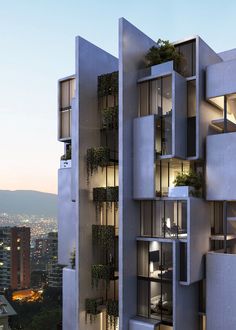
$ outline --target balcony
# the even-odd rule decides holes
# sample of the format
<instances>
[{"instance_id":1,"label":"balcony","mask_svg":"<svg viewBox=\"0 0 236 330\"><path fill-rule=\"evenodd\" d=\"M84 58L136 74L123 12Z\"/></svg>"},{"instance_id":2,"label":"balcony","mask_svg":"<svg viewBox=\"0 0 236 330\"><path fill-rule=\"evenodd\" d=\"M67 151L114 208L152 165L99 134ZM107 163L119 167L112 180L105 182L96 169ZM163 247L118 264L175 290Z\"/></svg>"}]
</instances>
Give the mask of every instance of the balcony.
<instances>
[{"instance_id":1,"label":"balcony","mask_svg":"<svg viewBox=\"0 0 236 330\"><path fill-rule=\"evenodd\" d=\"M186 158L187 111L187 86L186 81L183 77L173 70L173 62L168 62L152 67L151 70L151 75L138 80L139 88L139 110L140 122L133 125L135 130L141 130L143 125L144 127L153 123L141 119L151 115L155 115L154 129L155 147L157 155L160 159L177 157ZM136 141L138 137L139 132L137 131L134 136Z\"/></svg>"},{"instance_id":2,"label":"balcony","mask_svg":"<svg viewBox=\"0 0 236 330\"><path fill-rule=\"evenodd\" d=\"M163 200L149 201L142 201L141 205L140 236L136 239L146 242L154 241L159 242L165 242L169 243L178 241L180 245L180 260L181 266L180 273L180 280L183 285L188 285L202 279L204 275L204 264L203 257L210 249L209 238L211 234L210 229L210 216L211 212L210 205L200 198L189 197L184 200L173 201L167 198Z\"/></svg>"}]
</instances>

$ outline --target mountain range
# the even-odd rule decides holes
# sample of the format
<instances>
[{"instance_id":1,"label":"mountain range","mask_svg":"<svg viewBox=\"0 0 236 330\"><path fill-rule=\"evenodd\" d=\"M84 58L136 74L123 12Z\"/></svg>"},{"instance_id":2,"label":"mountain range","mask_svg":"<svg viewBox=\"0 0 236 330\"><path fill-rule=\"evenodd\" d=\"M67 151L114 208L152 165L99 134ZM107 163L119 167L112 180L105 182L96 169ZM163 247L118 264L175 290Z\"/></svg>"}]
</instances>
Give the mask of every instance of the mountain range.
<instances>
[{"instance_id":1,"label":"mountain range","mask_svg":"<svg viewBox=\"0 0 236 330\"><path fill-rule=\"evenodd\" d=\"M14 191L6 190L0 190L0 213L19 214L23 214L21 213L27 214L42 215L50 217L56 217L57 211L57 195L55 194L36 191L26 190L18 190Z\"/></svg>"}]
</instances>

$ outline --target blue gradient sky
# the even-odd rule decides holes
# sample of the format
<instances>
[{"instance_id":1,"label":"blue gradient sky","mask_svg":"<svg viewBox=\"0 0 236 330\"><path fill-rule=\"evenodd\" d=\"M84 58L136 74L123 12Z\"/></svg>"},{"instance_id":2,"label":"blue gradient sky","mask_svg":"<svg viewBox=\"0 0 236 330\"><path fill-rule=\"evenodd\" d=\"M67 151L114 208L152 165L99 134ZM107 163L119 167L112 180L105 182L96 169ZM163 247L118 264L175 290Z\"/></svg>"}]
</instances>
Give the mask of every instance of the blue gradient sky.
<instances>
[{"instance_id":1,"label":"blue gradient sky","mask_svg":"<svg viewBox=\"0 0 236 330\"><path fill-rule=\"evenodd\" d=\"M171 0L167 1L151 0L142 1L138 0L88 0L84 1L66 0L43 0L39 1L13 0L6 1L0 0L0 156L0 189L30 189L56 193L57 187L57 170L59 163L59 157L62 153L62 144L57 142L57 119L56 115L57 93L57 79L72 74L74 70L74 39L76 35L80 35L115 55L118 51L118 18L123 16L155 40L159 37L173 41L192 35L199 34L216 52L236 47L236 37L235 20L236 4L232 1L211 1Z\"/></svg>"}]
</instances>

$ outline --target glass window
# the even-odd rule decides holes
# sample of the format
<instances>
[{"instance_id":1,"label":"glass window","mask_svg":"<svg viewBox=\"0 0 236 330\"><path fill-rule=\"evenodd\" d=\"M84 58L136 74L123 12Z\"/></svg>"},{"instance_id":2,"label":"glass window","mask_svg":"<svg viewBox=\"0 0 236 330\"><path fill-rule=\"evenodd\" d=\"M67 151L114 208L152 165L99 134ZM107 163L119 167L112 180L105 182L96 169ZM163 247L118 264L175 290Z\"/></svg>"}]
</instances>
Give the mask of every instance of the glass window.
<instances>
[{"instance_id":1,"label":"glass window","mask_svg":"<svg viewBox=\"0 0 236 330\"><path fill-rule=\"evenodd\" d=\"M155 207L153 223L153 237L161 237L163 236L162 227L162 222L164 218L164 201L156 201L155 203Z\"/></svg>"},{"instance_id":2,"label":"glass window","mask_svg":"<svg viewBox=\"0 0 236 330\"><path fill-rule=\"evenodd\" d=\"M144 236L152 236L152 216L153 218L152 209L152 202L150 201L142 201L141 204L141 235Z\"/></svg>"},{"instance_id":3,"label":"glass window","mask_svg":"<svg viewBox=\"0 0 236 330\"><path fill-rule=\"evenodd\" d=\"M60 138L70 138L71 134L70 130L71 128L71 110L70 109L66 110L60 111Z\"/></svg>"},{"instance_id":4,"label":"glass window","mask_svg":"<svg viewBox=\"0 0 236 330\"><path fill-rule=\"evenodd\" d=\"M156 162L156 196L159 197L164 196L168 196L168 188L174 186L174 181L178 173L187 172L189 171L190 167L190 162L188 161L181 161L177 159L170 159L172 160L166 159L168 160L161 160Z\"/></svg>"},{"instance_id":5,"label":"glass window","mask_svg":"<svg viewBox=\"0 0 236 330\"><path fill-rule=\"evenodd\" d=\"M145 116L149 115L149 81L145 82L144 82L140 84L139 85L139 110L140 116Z\"/></svg>"},{"instance_id":6,"label":"glass window","mask_svg":"<svg viewBox=\"0 0 236 330\"><path fill-rule=\"evenodd\" d=\"M182 44L176 45L176 49L183 55L180 63L177 69L178 72L185 77L188 77L196 75L196 41L194 40L195 41L190 41Z\"/></svg>"},{"instance_id":7,"label":"glass window","mask_svg":"<svg viewBox=\"0 0 236 330\"><path fill-rule=\"evenodd\" d=\"M151 282L150 289L150 314L151 318L155 318L164 321L172 321L173 308L172 287L172 283L167 283Z\"/></svg>"},{"instance_id":8,"label":"glass window","mask_svg":"<svg viewBox=\"0 0 236 330\"><path fill-rule=\"evenodd\" d=\"M139 112L140 116L146 116L151 114L155 114L158 116L156 126L156 152L160 155L171 155L172 151L172 77L170 74L169 76L163 77L149 81L145 82L139 84Z\"/></svg>"},{"instance_id":9,"label":"glass window","mask_svg":"<svg viewBox=\"0 0 236 330\"><path fill-rule=\"evenodd\" d=\"M183 242L181 242L180 245L180 281L186 282L187 280L187 244Z\"/></svg>"},{"instance_id":10,"label":"glass window","mask_svg":"<svg viewBox=\"0 0 236 330\"><path fill-rule=\"evenodd\" d=\"M149 302L149 282L145 280L142 280L138 279L138 288L137 292L138 300L138 306L137 311L139 316L148 317L149 315L149 306L148 308Z\"/></svg>"},{"instance_id":11,"label":"glass window","mask_svg":"<svg viewBox=\"0 0 236 330\"><path fill-rule=\"evenodd\" d=\"M187 133L187 155L188 157L192 157L196 155L196 82L197 81L193 80L187 82Z\"/></svg>"},{"instance_id":12,"label":"glass window","mask_svg":"<svg viewBox=\"0 0 236 330\"><path fill-rule=\"evenodd\" d=\"M141 209L141 236L155 237L178 238L185 238L187 235L187 201L158 201L152 202L143 201Z\"/></svg>"},{"instance_id":13,"label":"glass window","mask_svg":"<svg viewBox=\"0 0 236 330\"><path fill-rule=\"evenodd\" d=\"M162 111L161 91L161 78L153 80L150 83L150 109L151 114L154 114L161 115Z\"/></svg>"},{"instance_id":14,"label":"glass window","mask_svg":"<svg viewBox=\"0 0 236 330\"><path fill-rule=\"evenodd\" d=\"M138 241L138 276L147 277L149 277L149 242L142 241Z\"/></svg>"},{"instance_id":15,"label":"glass window","mask_svg":"<svg viewBox=\"0 0 236 330\"><path fill-rule=\"evenodd\" d=\"M60 109L67 109L71 107L71 101L75 94L75 79L70 79L68 80L67 80L60 82Z\"/></svg>"},{"instance_id":16,"label":"glass window","mask_svg":"<svg viewBox=\"0 0 236 330\"><path fill-rule=\"evenodd\" d=\"M162 106L163 110L162 115L166 115L171 113L172 111L172 77L171 75L162 78Z\"/></svg>"}]
</instances>

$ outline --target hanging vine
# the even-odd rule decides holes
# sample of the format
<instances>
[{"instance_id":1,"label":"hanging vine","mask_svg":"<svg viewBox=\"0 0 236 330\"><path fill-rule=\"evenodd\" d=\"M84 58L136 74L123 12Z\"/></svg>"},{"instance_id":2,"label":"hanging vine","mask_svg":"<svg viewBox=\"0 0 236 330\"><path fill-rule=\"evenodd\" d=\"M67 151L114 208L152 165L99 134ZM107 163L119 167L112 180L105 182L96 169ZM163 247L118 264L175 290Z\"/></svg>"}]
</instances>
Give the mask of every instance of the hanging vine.
<instances>
[{"instance_id":1,"label":"hanging vine","mask_svg":"<svg viewBox=\"0 0 236 330\"><path fill-rule=\"evenodd\" d=\"M97 307L103 304L103 298L95 298L91 299L87 298L85 301L85 321L87 324L87 317L89 314L90 318L90 324L91 324L96 321L96 317L100 312Z\"/></svg>"},{"instance_id":2,"label":"hanging vine","mask_svg":"<svg viewBox=\"0 0 236 330\"><path fill-rule=\"evenodd\" d=\"M109 287L110 283L110 282L114 277L114 266L112 265L104 265L101 264L97 265L92 265L91 270L91 282L92 288L98 288L98 286L99 280L103 280L105 281L107 286Z\"/></svg>"},{"instance_id":3,"label":"hanging vine","mask_svg":"<svg viewBox=\"0 0 236 330\"><path fill-rule=\"evenodd\" d=\"M112 95L114 96L118 94L118 71L116 71L114 72L102 75L101 74L98 78L98 97L109 96L107 95Z\"/></svg>"},{"instance_id":4,"label":"hanging vine","mask_svg":"<svg viewBox=\"0 0 236 330\"><path fill-rule=\"evenodd\" d=\"M107 129L118 129L118 106L113 106L115 107L111 107L103 109L102 110L102 128Z\"/></svg>"},{"instance_id":5,"label":"hanging vine","mask_svg":"<svg viewBox=\"0 0 236 330\"><path fill-rule=\"evenodd\" d=\"M111 327L115 326L116 327L118 322L119 312L119 304L117 300L108 300L106 305L107 307L107 315L108 323L110 326Z\"/></svg>"},{"instance_id":6,"label":"hanging vine","mask_svg":"<svg viewBox=\"0 0 236 330\"><path fill-rule=\"evenodd\" d=\"M109 163L110 157L110 152L109 148L103 147L94 147L87 150L86 160L87 168L87 180L89 183L89 177L96 173L99 167L101 167L103 171L103 168Z\"/></svg>"}]
</instances>

